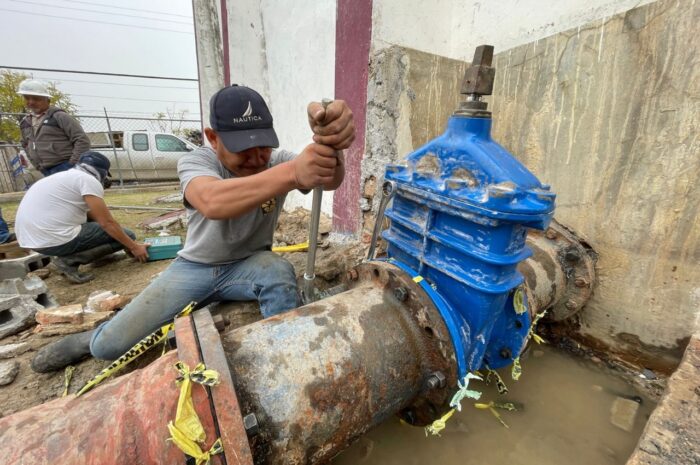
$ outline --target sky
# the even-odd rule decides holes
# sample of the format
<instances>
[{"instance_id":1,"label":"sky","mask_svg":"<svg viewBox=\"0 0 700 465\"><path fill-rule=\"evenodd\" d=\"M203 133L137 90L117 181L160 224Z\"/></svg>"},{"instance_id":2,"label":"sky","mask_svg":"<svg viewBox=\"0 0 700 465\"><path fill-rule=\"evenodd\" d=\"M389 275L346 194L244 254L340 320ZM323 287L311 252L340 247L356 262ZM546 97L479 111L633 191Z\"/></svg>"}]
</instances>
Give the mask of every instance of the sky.
<instances>
[{"instance_id":1,"label":"sky","mask_svg":"<svg viewBox=\"0 0 700 465\"><path fill-rule=\"evenodd\" d=\"M197 66L191 0L118 0L0 0L0 69L4 66L30 67L174 77L197 79ZM54 82L61 91L68 93L79 107L78 114L101 114L104 106L112 114L146 117L158 112L177 114L186 109L186 118L199 119L200 112L197 82L147 79L36 71L23 71L37 78Z\"/></svg>"}]
</instances>

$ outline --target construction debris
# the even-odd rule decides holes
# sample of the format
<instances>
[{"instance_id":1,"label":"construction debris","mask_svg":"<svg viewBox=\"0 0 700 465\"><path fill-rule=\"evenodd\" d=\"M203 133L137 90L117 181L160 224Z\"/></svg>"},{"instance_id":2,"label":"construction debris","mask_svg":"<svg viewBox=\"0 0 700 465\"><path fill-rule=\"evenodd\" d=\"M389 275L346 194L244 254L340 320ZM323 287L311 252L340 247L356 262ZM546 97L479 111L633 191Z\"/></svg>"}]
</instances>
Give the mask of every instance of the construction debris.
<instances>
[{"instance_id":1,"label":"construction debris","mask_svg":"<svg viewBox=\"0 0 700 465\"><path fill-rule=\"evenodd\" d=\"M20 355L26 352L30 349L29 343L23 342L18 343L10 344L0 346L0 359L9 359Z\"/></svg>"},{"instance_id":2,"label":"construction debris","mask_svg":"<svg viewBox=\"0 0 700 465\"><path fill-rule=\"evenodd\" d=\"M637 413L639 408L639 404L633 400L620 397L617 397L613 403L611 409L611 413L610 422L615 426L625 431L630 432L633 430Z\"/></svg>"},{"instance_id":3,"label":"construction debris","mask_svg":"<svg viewBox=\"0 0 700 465\"><path fill-rule=\"evenodd\" d=\"M19 362L13 360L9 360L0 362L0 386L3 386L12 383L16 377L19 371Z\"/></svg>"},{"instance_id":4,"label":"construction debris","mask_svg":"<svg viewBox=\"0 0 700 465\"><path fill-rule=\"evenodd\" d=\"M30 250L21 248L16 240L8 243L0 244L0 260L17 258L24 257L30 254L31 252Z\"/></svg>"},{"instance_id":5,"label":"construction debris","mask_svg":"<svg viewBox=\"0 0 700 465\"><path fill-rule=\"evenodd\" d=\"M36 302L31 296L23 295L6 295L0 297L0 321L5 322L0 325L0 339L17 333L33 325L35 321L35 316L36 312L45 308Z\"/></svg>"},{"instance_id":6,"label":"construction debris","mask_svg":"<svg viewBox=\"0 0 700 465\"><path fill-rule=\"evenodd\" d=\"M64 324L79 324L83 323L83 308L81 304L73 304L75 305L70 305L47 309L38 311L36 315L36 321L41 325Z\"/></svg>"},{"instance_id":7,"label":"construction debris","mask_svg":"<svg viewBox=\"0 0 700 465\"><path fill-rule=\"evenodd\" d=\"M165 228L185 228L187 225L187 213L185 208L166 213L143 221L140 226L150 230L159 230Z\"/></svg>"},{"instance_id":8,"label":"construction debris","mask_svg":"<svg viewBox=\"0 0 700 465\"><path fill-rule=\"evenodd\" d=\"M51 260L49 257L36 253L32 253L24 257L0 260L0 279L20 278L24 278L31 272L43 268L49 264Z\"/></svg>"},{"instance_id":9,"label":"construction debris","mask_svg":"<svg viewBox=\"0 0 700 465\"><path fill-rule=\"evenodd\" d=\"M275 246L284 246L302 243L309 240L309 211L300 207L290 212L282 211L280 215L273 241ZM331 231L332 225L332 220L327 216L321 213L319 225L319 241L323 241Z\"/></svg>"},{"instance_id":10,"label":"construction debris","mask_svg":"<svg viewBox=\"0 0 700 465\"><path fill-rule=\"evenodd\" d=\"M86 304L86 308L85 311L90 312L108 312L117 310L122 308L132 300L128 297L120 295L111 291L98 290L90 294Z\"/></svg>"},{"instance_id":11,"label":"construction debris","mask_svg":"<svg viewBox=\"0 0 700 465\"><path fill-rule=\"evenodd\" d=\"M183 196L182 192L177 192L171 194L165 195L154 199L153 203L157 204L166 203L183 203Z\"/></svg>"},{"instance_id":12,"label":"construction debris","mask_svg":"<svg viewBox=\"0 0 700 465\"><path fill-rule=\"evenodd\" d=\"M66 335L86 331L93 329L113 316L115 312L113 311L106 312L82 312L82 322L74 324L72 323L61 323L45 325L39 325L34 329L34 333L44 337L59 335Z\"/></svg>"}]
</instances>

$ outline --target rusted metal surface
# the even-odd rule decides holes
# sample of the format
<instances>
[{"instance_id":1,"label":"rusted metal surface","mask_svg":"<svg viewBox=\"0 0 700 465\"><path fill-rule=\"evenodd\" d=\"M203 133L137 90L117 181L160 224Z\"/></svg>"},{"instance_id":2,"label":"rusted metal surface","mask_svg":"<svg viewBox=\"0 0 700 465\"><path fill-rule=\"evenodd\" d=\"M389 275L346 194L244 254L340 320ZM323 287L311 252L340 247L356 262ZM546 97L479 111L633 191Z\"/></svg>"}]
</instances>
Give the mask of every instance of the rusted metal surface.
<instances>
[{"instance_id":1,"label":"rusted metal surface","mask_svg":"<svg viewBox=\"0 0 700 465\"><path fill-rule=\"evenodd\" d=\"M220 390L211 403L206 391L200 386L193 386L192 393L193 404L206 432L207 442L203 447L207 450L219 435L224 442L225 454L212 457L212 464L245 465L253 464L239 410L234 408L236 402L225 357L209 312L201 311L195 315L198 325L196 334L192 316L176 320L177 351L170 351L147 367L114 379L78 398L72 395L0 419L0 454L3 464L60 465L142 465L185 464L185 454L169 440L167 423L175 418L180 389L176 383L178 373L174 366L179 359L193 369L201 360L220 373L221 384L212 390ZM201 334L199 339L206 342L207 348L200 353L197 337ZM216 411L221 427L217 430L212 411Z\"/></svg>"},{"instance_id":2,"label":"rusted metal surface","mask_svg":"<svg viewBox=\"0 0 700 465\"><path fill-rule=\"evenodd\" d=\"M60 465L155 465L184 463L184 455L168 438L167 422L175 417L179 391L175 381L178 372L173 367L178 355L172 350L145 368L114 379L78 398L73 395L58 399L0 419L0 429L2 436L0 443L0 456L3 464ZM196 403L197 411L203 411L202 406Z\"/></svg>"},{"instance_id":3,"label":"rusted metal surface","mask_svg":"<svg viewBox=\"0 0 700 465\"><path fill-rule=\"evenodd\" d=\"M218 371L220 383L213 388L206 388L211 397L217 429L217 436L221 437L223 443L225 463L229 465L253 465L253 460L246 433L243 423L243 419L227 362L216 326L209 311L201 310L194 313L193 317L202 358L207 368Z\"/></svg>"},{"instance_id":4,"label":"rusted metal surface","mask_svg":"<svg viewBox=\"0 0 700 465\"><path fill-rule=\"evenodd\" d=\"M185 317L176 319L175 324L175 334L177 342L177 349L178 359L186 364L191 369L203 361L200 352L194 326L193 318L190 315ZM219 435L215 426L212 412L206 390L201 388L201 386L192 386L192 399L205 431L207 443L203 446L207 450ZM223 465L226 463L220 455L216 455L212 458L211 465ZM186 457L182 453L182 460Z\"/></svg>"},{"instance_id":5,"label":"rusted metal surface","mask_svg":"<svg viewBox=\"0 0 700 465\"><path fill-rule=\"evenodd\" d=\"M525 276L527 294L530 310L534 314L548 309L547 317L554 321L561 321L570 317L580 310L591 296L595 282L595 264L597 255L590 246L571 231L556 221L552 221L549 228L544 232L529 230L527 244L533 250L533 255L518 266L518 270Z\"/></svg>"},{"instance_id":6,"label":"rusted metal surface","mask_svg":"<svg viewBox=\"0 0 700 465\"><path fill-rule=\"evenodd\" d=\"M407 276L392 265L380 262L373 262L357 267L357 279L350 282L348 291L283 314L222 334L222 340L243 412L255 414L259 424L259 434L250 440L256 463L285 464L325 463L370 428L399 411L405 419L418 424L425 424L441 412L448 401L449 387L456 385L454 358L448 332L439 315L421 289Z\"/></svg>"}]
</instances>

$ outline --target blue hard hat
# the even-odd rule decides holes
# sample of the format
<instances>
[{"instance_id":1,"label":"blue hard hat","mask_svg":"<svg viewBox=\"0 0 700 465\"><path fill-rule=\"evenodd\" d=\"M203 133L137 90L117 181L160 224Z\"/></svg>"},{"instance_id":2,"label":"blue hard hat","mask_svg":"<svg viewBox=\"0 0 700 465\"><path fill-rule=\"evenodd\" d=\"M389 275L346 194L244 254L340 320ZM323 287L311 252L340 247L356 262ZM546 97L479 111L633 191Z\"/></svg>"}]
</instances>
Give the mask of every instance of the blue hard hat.
<instances>
[{"instance_id":1,"label":"blue hard hat","mask_svg":"<svg viewBox=\"0 0 700 465\"><path fill-rule=\"evenodd\" d=\"M107 157L99 152L95 151L86 151L80 155L78 163L83 163L91 166L98 170L102 176L104 178L112 175L109 171L111 164Z\"/></svg>"}]
</instances>

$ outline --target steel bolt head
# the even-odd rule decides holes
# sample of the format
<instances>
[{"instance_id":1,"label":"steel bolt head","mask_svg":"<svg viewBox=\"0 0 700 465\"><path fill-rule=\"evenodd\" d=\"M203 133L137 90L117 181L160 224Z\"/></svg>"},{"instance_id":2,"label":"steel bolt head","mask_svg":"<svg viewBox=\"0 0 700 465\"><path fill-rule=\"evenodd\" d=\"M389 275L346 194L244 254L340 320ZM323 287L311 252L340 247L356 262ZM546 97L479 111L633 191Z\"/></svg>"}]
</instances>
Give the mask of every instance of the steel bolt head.
<instances>
[{"instance_id":1,"label":"steel bolt head","mask_svg":"<svg viewBox=\"0 0 700 465\"><path fill-rule=\"evenodd\" d=\"M253 412L249 414L244 416L243 421L244 427L246 432L249 436L253 436L259 434L259 426L257 418Z\"/></svg>"},{"instance_id":2,"label":"steel bolt head","mask_svg":"<svg viewBox=\"0 0 700 465\"><path fill-rule=\"evenodd\" d=\"M406 300L408 297L408 293L406 289L402 287L398 287L394 289L394 295L398 301L402 302Z\"/></svg>"},{"instance_id":3,"label":"steel bolt head","mask_svg":"<svg viewBox=\"0 0 700 465\"><path fill-rule=\"evenodd\" d=\"M499 355L504 359L511 359L512 357L512 353L510 349L506 347L505 347L500 350Z\"/></svg>"},{"instance_id":4,"label":"steel bolt head","mask_svg":"<svg viewBox=\"0 0 700 465\"><path fill-rule=\"evenodd\" d=\"M428 378L426 382L428 388L431 389L443 388L446 384L446 378L443 373L438 371L431 374Z\"/></svg>"},{"instance_id":5,"label":"steel bolt head","mask_svg":"<svg viewBox=\"0 0 700 465\"><path fill-rule=\"evenodd\" d=\"M551 240L553 240L557 238L558 234L554 229L550 228L548 228L545 233L545 237Z\"/></svg>"},{"instance_id":6,"label":"steel bolt head","mask_svg":"<svg viewBox=\"0 0 700 465\"><path fill-rule=\"evenodd\" d=\"M589 284L587 279L583 277L577 277L575 280L575 285L580 288L585 287Z\"/></svg>"}]
</instances>

